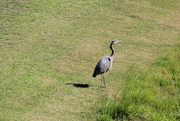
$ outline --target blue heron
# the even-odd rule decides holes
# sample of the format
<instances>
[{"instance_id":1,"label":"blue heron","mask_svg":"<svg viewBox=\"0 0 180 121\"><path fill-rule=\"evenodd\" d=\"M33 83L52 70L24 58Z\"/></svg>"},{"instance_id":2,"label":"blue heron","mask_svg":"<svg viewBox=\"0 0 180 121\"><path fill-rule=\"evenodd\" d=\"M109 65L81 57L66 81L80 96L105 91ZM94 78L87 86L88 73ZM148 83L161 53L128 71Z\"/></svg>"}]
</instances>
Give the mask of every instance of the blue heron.
<instances>
[{"instance_id":1,"label":"blue heron","mask_svg":"<svg viewBox=\"0 0 180 121\"><path fill-rule=\"evenodd\" d=\"M106 84L105 79L103 75L103 73L107 72L111 67L112 65L114 53L114 47L113 49L112 45L119 42L123 42L119 40L113 40L110 45L110 50L111 48L112 52L110 56L105 56L100 59L96 66L94 70L94 72L92 76L95 77L100 74L102 74L101 83L104 84L104 88L106 88ZM103 86L102 87L103 89Z\"/></svg>"}]
</instances>

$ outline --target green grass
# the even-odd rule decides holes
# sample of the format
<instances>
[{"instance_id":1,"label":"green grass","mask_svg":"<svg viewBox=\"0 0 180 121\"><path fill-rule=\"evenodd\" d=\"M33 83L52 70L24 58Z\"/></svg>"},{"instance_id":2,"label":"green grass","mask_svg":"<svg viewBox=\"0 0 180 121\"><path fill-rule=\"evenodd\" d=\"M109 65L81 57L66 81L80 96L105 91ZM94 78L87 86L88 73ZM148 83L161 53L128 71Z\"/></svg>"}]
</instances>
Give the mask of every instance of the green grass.
<instances>
[{"instance_id":1,"label":"green grass","mask_svg":"<svg viewBox=\"0 0 180 121\"><path fill-rule=\"evenodd\" d=\"M177 60L173 60L173 56L166 57L166 53L173 51L176 46L179 42L179 0L168 0L164 1L146 0L127 1L121 0L116 0L112 1L106 0L46 0L27 1L19 0L2 0L0 3L0 26L1 30L0 35L0 112L0 120L60 120L95 120L99 117L109 119L113 118L109 113L97 116L97 112L101 106L115 103L113 107L119 106L119 100L129 98L134 99L133 96L138 96L141 85L146 85L144 89L148 91L142 95L142 99L139 102L145 103L155 98L155 104L162 108L160 111L166 108L166 104L163 108L161 101L158 105L158 98L167 93L158 94L156 98L152 96L155 92L165 90L169 93L176 94L176 89L173 85L179 85L178 81L174 81L178 79L177 67L175 67ZM108 87L108 92L101 92L99 78L101 77L93 78L91 76L97 62L102 56L110 54L109 46L111 39L118 39L123 40L123 43L115 45L116 52L112 70L105 75ZM150 108L152 113L146 113L139 115L138 112L142 112L146 107L141 106L141 110L137 107L129 106L124 106L124 111L127 107L129 112L132 108L132 113L125 112L125 118L137 118L146 114L151 115L147 118L156 117L160 117L159 113ZM163 60L158 61L151 66L149 65L163 55L164 59L168 58L172 68L165 68ZM145 77L145 73L150 67L154 68L157 72ZM76 88L71 84L89 84L90 88ZM130 95L126 97L126 92L132 88L137 95ZM154 92L149 86L160 87ZM110 106L106 106L107 110L112 110ZM144 82L137 80L148 79ZM166 78L172 82L165 82ZM157 66L161 70L156 70ZM148 97L144 102L144 97ZM173 82L171 79L172 74L173 76ZM170 97L166 96L165 100ZM139 90L135 90L137 86ZM155 81L151 82L152 78ZM100 108L102 112L105 112Z\"/></svg>"},{"instance_id":2,"label":"green grass","mask_svg":"<svg viewBox=\"0 0 180 121\"><path fill-rule=\"evenodd\" d=\"M178 120L180 119L179 100L180 78L180 71L179 67L180 65L179 61L180 61L179 51L180 47L175 53L171 53L166 55L162 57L157 61L150 66L150 69L143 72L138 72L132 69L129 73L128 78L126 78L123 90L121 96L113 100L107 100L105 104L102 103L102 105L99 110L100 115L99 116L99 120L112 120L110 119L119 120L169 120L173 121Z\"/></svg>"}]
</instances>

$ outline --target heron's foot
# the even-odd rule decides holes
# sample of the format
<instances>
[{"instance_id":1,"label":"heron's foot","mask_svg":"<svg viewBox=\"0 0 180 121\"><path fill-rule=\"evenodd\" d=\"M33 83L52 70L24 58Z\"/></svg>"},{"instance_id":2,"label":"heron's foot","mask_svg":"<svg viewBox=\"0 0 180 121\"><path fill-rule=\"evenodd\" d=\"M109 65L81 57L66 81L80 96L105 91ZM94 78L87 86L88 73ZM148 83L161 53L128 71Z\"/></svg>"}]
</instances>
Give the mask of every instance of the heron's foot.
<instances>
[{"instance_id":1,"label":"heron's foot","mask_svg":"<svg viewBox=\"0 0 180 121\"><path fill-rule=\"evenodd\" d=\"M102 86L102 90L105 91L109 88L105 86Z\"/></svg>"},{"instance_id":2,"label":"heron's foot","mask_svg":"<svg viewBox=\"0 0 180 121\"><path fill-rule=\"evenodd\" d=\"M108 88L105 86L99 86L102 88Z\"/></svg>"}]
</instances>

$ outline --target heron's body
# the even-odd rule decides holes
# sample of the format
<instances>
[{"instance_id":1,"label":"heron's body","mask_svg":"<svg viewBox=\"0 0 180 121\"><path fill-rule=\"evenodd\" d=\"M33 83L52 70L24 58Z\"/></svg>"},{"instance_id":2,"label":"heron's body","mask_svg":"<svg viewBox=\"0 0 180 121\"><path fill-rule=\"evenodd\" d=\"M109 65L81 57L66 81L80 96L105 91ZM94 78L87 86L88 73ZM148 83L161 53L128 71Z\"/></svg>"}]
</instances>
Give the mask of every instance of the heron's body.
<instances>
[{"instance_id":1,"label":"heron's body","mask_svg":"<svg viewBox=\"0 0 180 121\"><path fill-rule=\"evenodd\" d=\"M114 52L114 48L111 46L115 43L121 42L122 41L114 40L113 40L110 45L110 50L111 48L112 52L110 56L105 56L99 60L99 61L96 66L94 70L93 77L95 77L100 74L102 74L106 72L111 68L113 60ZM103 81L105 88L106 86L105 82L104 77L100 80Z\"/></svg>"},{"instance_id":2,"label":"heron's body","mask_svg":"<svg viewBox=\"0 0 180 121\"><path fill-rule=\"evenodd\" d=\"M97 64L94 71L93 76L94 77L95 77L99 74L102 74L108 71L111 67L113 59L113 57L108 56L104 56Z\"/></svg>"}]
</instances>

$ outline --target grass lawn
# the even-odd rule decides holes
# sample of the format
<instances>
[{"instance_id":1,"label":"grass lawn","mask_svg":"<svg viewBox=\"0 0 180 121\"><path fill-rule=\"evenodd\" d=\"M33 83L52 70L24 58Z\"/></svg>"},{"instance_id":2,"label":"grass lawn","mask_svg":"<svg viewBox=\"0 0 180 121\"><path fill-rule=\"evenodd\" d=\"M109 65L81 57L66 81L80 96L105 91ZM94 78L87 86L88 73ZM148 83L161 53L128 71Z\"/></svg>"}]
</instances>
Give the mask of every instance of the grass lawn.
<instances>
[{"instance_id":1,"label":"grass lawn","mask_svg":"<svg viewBox=\"0 0 180 121\"><path fill-rule=\"evenodd\" d=\"M180 112L177 109L179 105L178 99L179 83L179 51L180 13L180 0L111 0L37 0L6 0L1 0L0 5L0 76L0 120L5 121L10 121L14 120L23 121L35 120L52 121L59 121L110 120L128 120L132 119L137 120L178 120ZM123 43L119 43L114 46L115 50L115 57L112 70L105 74L108 88L106 92L101 90L100 75L96 78L92 78L93 71L96 64L103 55L110 55L109 43L114 39L118 39L123 41ZM167 117L167 112L172 113ZM150 102L154 99L154 103ZM156 104L157 108L153 108Z\"/></svg>"}]
</instances>

